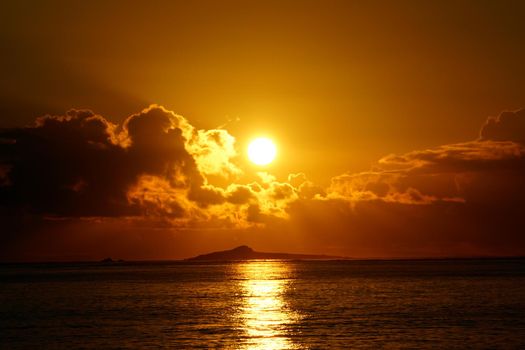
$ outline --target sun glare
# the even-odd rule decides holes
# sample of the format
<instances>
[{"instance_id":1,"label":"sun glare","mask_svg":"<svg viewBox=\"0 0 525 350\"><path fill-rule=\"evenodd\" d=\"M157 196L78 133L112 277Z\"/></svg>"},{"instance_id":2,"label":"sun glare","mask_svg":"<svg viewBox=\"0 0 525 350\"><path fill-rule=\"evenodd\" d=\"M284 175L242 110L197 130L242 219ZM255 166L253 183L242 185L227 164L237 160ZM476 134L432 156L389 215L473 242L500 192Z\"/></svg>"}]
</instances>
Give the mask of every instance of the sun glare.
<instances>
[{"instance_id":1,"label":"sun glare","mask_svg":"<svg viewBox=\"0 0 525 350\"><path fill-rule=\"evenodd\" d=\"M276 156L277 150L275 144L270 139L261 137L253 140L249 145L247 150L249 160L254 163L258 165L266 165L272 162Z\"/></svg>"}]
</instances>

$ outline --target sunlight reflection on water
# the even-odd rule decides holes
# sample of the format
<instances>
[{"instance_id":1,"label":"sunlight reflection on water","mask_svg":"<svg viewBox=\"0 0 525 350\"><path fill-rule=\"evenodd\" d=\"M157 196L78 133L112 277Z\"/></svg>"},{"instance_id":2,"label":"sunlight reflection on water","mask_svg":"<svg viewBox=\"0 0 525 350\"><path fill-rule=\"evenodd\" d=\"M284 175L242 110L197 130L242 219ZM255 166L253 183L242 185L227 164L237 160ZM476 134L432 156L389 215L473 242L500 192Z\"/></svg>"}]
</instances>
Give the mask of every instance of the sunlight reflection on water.
<instances>
[{"instance_id":1,"label":"sunlight reflection on water","mask_svg":"<svg viewBox=\"0 0 525 350\"><path fill-rule=\"evenodd\" d=\"M243 297L243 303L239 316L242 322L243 331L248 339L245 348L250 349L291 349L296 348L289 337L287 331L297 318L296 314L289 310L284 299L284 294L289 286L291 269L290 265L279 261L251 261L237 265Z\"/></svg>"},{"instance_id":2,"label":"sunlight reflection on water","mask_svg":"<svg viewBox=\"0 0 525 350\"><path fill-rule=\"evenodd\" d=\"M459 260L401 261L311 261L307 262L259 261L224 263L126 263L113 265L85 263L49 264L0 264L0 349L153 349L162 348L185 349L421 349L525 349L524 331L525 325L525 259Z\"/></svg>"}]
</instances>

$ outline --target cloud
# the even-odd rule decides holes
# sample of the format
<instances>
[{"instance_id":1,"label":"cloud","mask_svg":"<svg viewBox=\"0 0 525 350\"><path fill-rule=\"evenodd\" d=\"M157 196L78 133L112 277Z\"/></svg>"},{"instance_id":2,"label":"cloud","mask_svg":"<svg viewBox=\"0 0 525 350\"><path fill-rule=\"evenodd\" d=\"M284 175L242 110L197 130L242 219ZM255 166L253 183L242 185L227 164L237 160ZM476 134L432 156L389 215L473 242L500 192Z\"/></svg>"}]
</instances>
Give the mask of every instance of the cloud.
<instances>
[{"instance_id":1,"label":"cloud","mask_svg":"<svg viewBox=\"0 0 525 350\"><path fill-rule=\"evenodd\" d=\"M235 138L225 130L197 130L184 118L160 106L153 105L137 114L131 115L120 127L88 110L70 110L63 116L47 116L38 118L32 127L0 130L0 205L4 212L15 210L22 215L39 215L51 217L158 217L176 227L195 225L230 225L234 222L243 226L249 221L249 208L256 206L263 215L285 216L286 203L296 198L295 190L290 184L277 182L273 176L261 173L259 181L251 184L238 184L231 181L242 172L232 160L236 157ZM220 176L229 180L230 185L225 188L213 186L207 179L211 176Z\"/></svg>"},{"instance_id":2,"label":"cloud","mask_svg":"<svg viewBox=\"0 0 525 350\"><path fill-rule=\"evenodd\" d=\"M509 111L501 113L498 117L489 117L480 132L480 140L507 141L513 141L525 145L525 108L514 112Z\"/></svg>"},{"instance_id":3,"label":"cloud","mask_svg":"<svg viewBox=\"0 0 525 350\"><path fill-rule=\"evenodd\" d=\"M175 206L182 192L198 205L220 200L205 188L205 174L227 168L234 172L237 168L227 162L232 154L232 137L220 130L203 133L193 128L184 118L157 106L152 106L140 113L130 116L120 127L87 110L71 110L64 116L46 116L38 119L33 127L1 130L0 137L3 141L0 145L2 183L10 185L2 187L0 199L3 206L16 207L26 212L49 215L66 216L131 216L143 213L143 203L154 196L146 190L160 195L159 187L166 191L157 201L171 194L178 199L169 198L170 213L174 216L181 216L186 207L180 205L176 211ZM203 149L211 149L212 158L220 144L225 148L225 154L214 163ZM134 200L139 187L144 191L142 201ZM151 185L146 189L143 184Z\"/></svg>"},{"instance_id":4,"label":"cloud","mask_svg":"<svg viewBox=\"0 0 525 350\"><path fill-rule=\"evenodd\" d=\"M160 106L154 105L126 119L122 125L116 125L88 110L71 110L63 116L40 117L32 127L0 130L0 217L5 227L14 232L28 231L28 221L38 227L40 220L123 220L136 226L157 229L198 230L231 230L231 235L250 229L261 229L277 243L284 234L296 238L306 250L356 256L425 256L434 255L525 254L525 224L522 218L525 208L525 146L523 138L524 111L506 112L496 118L489 118L481 130L480 139L399 154L390 154L380 159L367 171L334 175L328 188L322 188L307 179L304 173L289 174L287 181L278 181L271 173L259 172L255 181L240 183L242 171L238 165L235 138L224 129L198 130L184 118ZM227 185L220 187L209 180L215 177L222 177Z\"/></svg>"},{"instance_id":5,"label":"cloud","mask_svg":"<svg viewBox=\"0 0 525 350\"><path fill-rule=\"evenodd\" d=\"M521 179L525 171L525 146L513 141L507 141L478 140L468 142L444 145L430 149L414 151L399 155L392 154L379 159L371 171L340 175L333 178L329 191L329 197L342 198L352 202L363 200L382 200L386 202L396 202L410 204L430 204L436 201L445 201L464 202L473 198L467 194L468 182L472 183L484 178L490 178L497 181L493 183L487 183L487 189L479 189L480 193L501 183L507 184L511 181L517 181L513 186L513 191L520 191L522 184Z\"/></svg>"},{"instance_id":6,"label":"cloud","mask_svg":"<svg viewBox=\"0 0 525 350\"><path fill-rule=\"evenodd\" d=\"M33 127L4 130L0 132L0 137L8 141L0 145L0 163L9 168L8 175L9 186L5 186L0 189L0 205L33 214L70 215L91 215L114 216L138 213L137 209L125 202L125 188L133 179L133 163L124 148L119 145L115 131L116 126L89 111L70 110L65 116L55 117L48 116L38 119Z\"/></svg>"},{"instance_id":7,"label":"cloud","mask_svg":"<svg viewBox=\"0 0 525 350\"><path fill-rule=\"evenodd\" d=\"M518 125L523 125L525 114L520 111L515 113L504 112L499 118L490 118L482 130L483 137L475 141L444 145L430 149L414 151L399 155L392 154L382 158L368 172L343 174L333 178L325 198L313 201L300 201L293 203L290 209L290 220L306 232L324 231L322 242L312 235L307 239L316 240L318 244L340 244L347 247L355 247L353 251L364 256L379 255L387 256L482 255L525 255L525 223L522 218L525 208L525 147L518 137L524 134L516 131Z\"/></svg>"}]
</instances>

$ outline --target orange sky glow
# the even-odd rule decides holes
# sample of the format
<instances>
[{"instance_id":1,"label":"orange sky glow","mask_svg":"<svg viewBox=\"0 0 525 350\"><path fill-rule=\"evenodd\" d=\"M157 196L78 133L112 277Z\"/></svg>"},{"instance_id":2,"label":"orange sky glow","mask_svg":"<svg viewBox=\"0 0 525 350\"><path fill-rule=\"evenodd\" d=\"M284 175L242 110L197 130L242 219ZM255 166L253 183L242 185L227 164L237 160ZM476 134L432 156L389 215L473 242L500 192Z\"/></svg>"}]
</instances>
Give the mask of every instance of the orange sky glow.
<instances>
[{"instance_id":1,"label":"orange sky glow","mask_svg":"<svg viewBox=\"0 0 525 350\"><path fill-rule=\"evenodd\" d=\"M0 15L3 75L0 92L0 261L92 260L108 257L127 259L177 259L245 244L261 251L328 254L361 258L525 255L525 110L524 31L522 24L523 3L511 1L495 2L460 1L455 3L318 1L126 2L129 11L121 13L121 2L70 3L64 0L38 4L22 1L4 5ZM249 143L262 136L275 143L276 155L268 147L248 155Z\"/></svg>"}]
</instances>

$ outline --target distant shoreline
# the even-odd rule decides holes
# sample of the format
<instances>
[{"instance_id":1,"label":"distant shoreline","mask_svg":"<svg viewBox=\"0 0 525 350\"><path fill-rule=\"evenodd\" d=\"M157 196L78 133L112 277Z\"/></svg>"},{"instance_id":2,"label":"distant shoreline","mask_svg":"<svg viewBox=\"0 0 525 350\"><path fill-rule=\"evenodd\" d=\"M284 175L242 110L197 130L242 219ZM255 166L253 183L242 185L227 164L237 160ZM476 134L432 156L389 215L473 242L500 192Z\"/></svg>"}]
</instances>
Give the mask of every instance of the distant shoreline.
<instances>
[{"instance_id":1,"label":"distant shoreline","mask_svg":"<svg viewBox=\"0 0 525 350\"><path fill-rule=\"evenodd\" d=\"M255 259L223 260L201 260L179 259L154 259L124 260L120 259L115 263L105 263L100 260L65 260L15 261L0 261L0 266L13 265L42 265L46 264L53 265L71 265L80 264L102 266L111 266L141 264L174 264L172 263L193 265L204 264L229 263L233 263L253 261L278 261L295 262L299 261L312 262L335 262L340 261L356 263L363 262L414 262L419 261L423 262L440 261L461 261L506 260L525 260L525 256L473 256L471 257L427 257L407 258L403 257L375 258L357 258L329 259Z\"/></svg>"}]
</instances>

